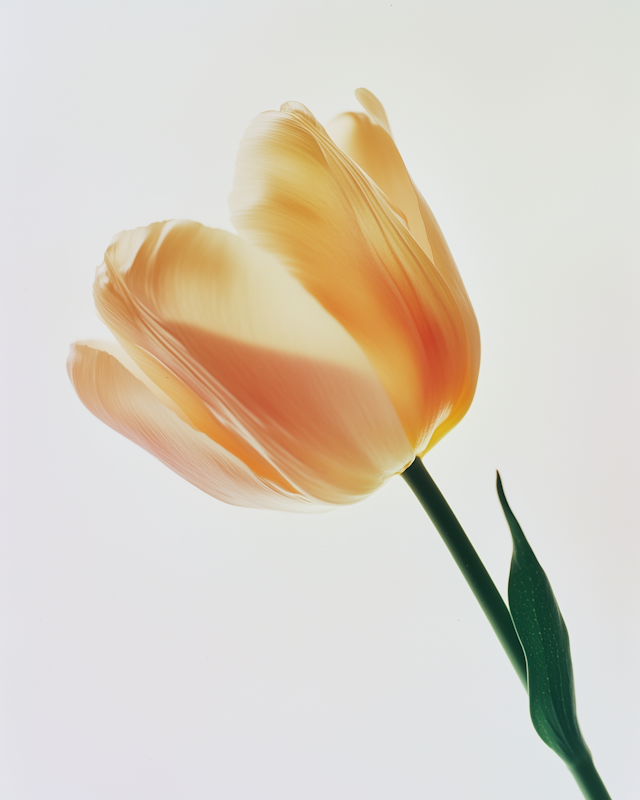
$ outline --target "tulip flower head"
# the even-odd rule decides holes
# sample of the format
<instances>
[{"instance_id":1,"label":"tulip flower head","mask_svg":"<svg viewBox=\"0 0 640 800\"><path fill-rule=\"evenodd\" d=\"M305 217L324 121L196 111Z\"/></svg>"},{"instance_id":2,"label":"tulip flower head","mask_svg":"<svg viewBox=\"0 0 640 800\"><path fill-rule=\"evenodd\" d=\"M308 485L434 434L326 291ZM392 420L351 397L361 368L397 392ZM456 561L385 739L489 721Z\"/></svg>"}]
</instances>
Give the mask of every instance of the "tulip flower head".
<instances>
[{"instance_id":1,"label":"tulip flower head","mask_svg":"<svg viewBox=\"0 0 640 800\"><path fill-rule=\"evenodd\" d=\"M476 318L453 259L432 213L412 181L394 143L383 107L369 91L359 89L356 96L367 113L344 113L324 129L304 106L294 102L255 118L241 142L230 204L232 221L240 236L187 221L160 222L115 236L97 273L93 291L98 313L117 339L114 343L78 342L71 346L67 369L81 401L100 419L156 456L173 470L210 495L235 505L309 511L354 502L370 494L424 453L464 416L474 396L481 349Z\"/></svg>"}]
</instances>

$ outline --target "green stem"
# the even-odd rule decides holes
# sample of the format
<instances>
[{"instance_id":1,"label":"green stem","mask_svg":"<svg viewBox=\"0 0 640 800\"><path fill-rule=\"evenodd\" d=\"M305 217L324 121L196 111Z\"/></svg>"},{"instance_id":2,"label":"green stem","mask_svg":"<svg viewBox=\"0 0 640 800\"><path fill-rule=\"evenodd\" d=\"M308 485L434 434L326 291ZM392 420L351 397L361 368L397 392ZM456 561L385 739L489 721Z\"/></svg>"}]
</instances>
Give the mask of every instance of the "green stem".
<instances>
[{"instance_id":1,"label":"green stem","mask_svg":"<svg viewBox=\"0 0 640 800\"><path fill-rule=\"evenodd\" d=\"M514 626L511 616L503 599L450 507L424 466L420 458L416 458L402 475L425 510L441 536L486 616L523 685L527 689L527 672L525 656Z\"/></svg>"},{"instance_id":2,"label":"green stem","mask_svg":"<svg viewBox=\"0 0 640 800\"><path fill-rule=\"evenodd\" d=\"M507 606L453 512L420 459L416 458L402 475L425 510L441 536L486 616L523 685L527 690L527 674L526 659ZM612 800L595 767L592 760L588 758L576 765L567 765L586 800Z\"/></svg>"},{"instance_id":3,"label":"green stem","mask_svg":"<svg viewBox=\"0 0 640 800\"><path fill-rule=\"evenodd\" d=\"M598 773L591 758L576 765L569 765L569 769L580 789L584 797L588 800L612 800L610 795Z\"/></svg>"}]
</instances>

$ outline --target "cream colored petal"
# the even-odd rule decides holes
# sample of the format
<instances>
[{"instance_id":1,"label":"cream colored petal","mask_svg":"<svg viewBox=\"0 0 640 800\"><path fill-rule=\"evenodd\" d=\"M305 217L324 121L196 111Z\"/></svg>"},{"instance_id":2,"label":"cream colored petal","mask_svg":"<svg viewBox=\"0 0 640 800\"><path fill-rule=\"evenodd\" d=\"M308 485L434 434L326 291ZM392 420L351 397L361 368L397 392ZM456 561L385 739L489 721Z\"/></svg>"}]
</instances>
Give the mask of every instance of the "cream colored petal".
<instances>
[{"instance_id":1,"label":"cream colored petal","mask_svg":"<svg viewBox=\"0 0 640 800\"><path fill-rule=\"evenodd\" d=\"M395 410L361 348L279 262L231 234L185 221L156 224L142 230L120 234L107 252L95 284L96 305L101 316L145 373L158 382L140 353L150 356L193 393L226 436L212 430L210 435L252 467L252 471L325 503L350 503L367 495L410 462L413 454ZM174 391L169 394L200 430L204 427ZM267 463L274 475L264 470Z\"/></svg>"},{"instance_id":2,"label":"cream colored petal","mask_svg":"<svg viewBox=\"0 0 640 800\"><path fill-rule=\"evenodd\" d=\"M179 417L172 407L172 401L165 398L143 378L132 374L138 370L116 346L97 343L93 346L79 343L71 346L67 365L69 374L80 400L96 416L111 427L145 449L195 486L216 498L238 506L287 510L322 510L322 506L299 494L283 490L280 486L256 476L243 462Z\"/></svg>"},{"instance_id":3,"label":"cream colored petal","mask_svg":"<svg viewBox=\"0 0 640 800\"><path fill-rule=\"evenodd\" d=\"M461 282L441 273L419 242L421 229L426 236L416 195L406 188L406 169L396 181L398 202L390 199L327 134L307 109L298 104L287 104L278 112L268 112L255 119L243 139L237 161L234 189L230 199L232 219L237 229L257 245L277 255L317 299L347 329L364 350L392 400L414 450L424 452L437 429L466 412L476 386L479 354L479 338L474 314ZM385 131L366 120L375 141L393 142ZM402 163L398 156L387 170L389 174ZM411 234L401 216L417 231ZM393 212L403 202L402 215ZM404 201L412 197L412 208Z\"/></svg>"},{"instance_id":4,"label":"cream colored petal","mask_svg":"<svg viewBox=\"0 0 640 800\"><path fill-rule=\"evenodd\" d=\"M382 104L372 92L364 88L360 88L355 91L356 99L374 121L378 123L387 133L391 137L392 133L386 112Z\"/></svg>"}]
</instances>

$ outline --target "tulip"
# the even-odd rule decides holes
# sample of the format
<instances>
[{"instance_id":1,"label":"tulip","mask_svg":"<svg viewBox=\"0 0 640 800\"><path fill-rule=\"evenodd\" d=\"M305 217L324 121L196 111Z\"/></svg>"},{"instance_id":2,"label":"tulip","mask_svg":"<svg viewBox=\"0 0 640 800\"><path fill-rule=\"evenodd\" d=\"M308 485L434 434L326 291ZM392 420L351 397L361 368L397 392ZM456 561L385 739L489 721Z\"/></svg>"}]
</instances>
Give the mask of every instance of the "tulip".
<instances>
[{"instance_id":1,"label":"tulip","mask_svg":"<svg viewBox=\"0 0 640 800\"><path fill-rule=\"evenodd\" d=\"M293 102L255 118L241 142L230 204L232 221L240 236L184 220L158 223L116 235L97 273L93 292L98 312L118 342L78 342L71 346L67 369L81 401L100 419L141 446L206 493L235 505L312 511L358 501L420 457L462 418L471 404L477 381L480 353L477 321L453 259L432 213L412 181L394 143L385 112L373 94L359 89L356 95L367 113L344 113L324 129L304 106Z\"/></svg>"}]
</instances>

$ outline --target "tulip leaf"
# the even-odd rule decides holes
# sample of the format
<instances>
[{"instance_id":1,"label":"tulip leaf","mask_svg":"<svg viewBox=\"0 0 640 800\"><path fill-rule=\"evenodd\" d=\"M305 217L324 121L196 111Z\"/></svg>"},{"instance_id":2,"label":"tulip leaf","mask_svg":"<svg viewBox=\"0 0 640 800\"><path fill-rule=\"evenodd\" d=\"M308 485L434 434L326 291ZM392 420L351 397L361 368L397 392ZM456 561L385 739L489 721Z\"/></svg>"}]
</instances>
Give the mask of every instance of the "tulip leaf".
<instances>
[{"instance_id":1,"label":"tulip leaf","mask_svg":"<svg viewBox=\"0 0 640 800\"><path fill-rule=\"evenodd\" d=\"M547 576L540 565L506 499L499 474L497 474L497 489L501 504L508 523L513 541L513 553L508 588L508 597L511 614L526 657L530 714L535 730L543 741L571 767L591 759L590 753L580 731L577 718L573 673L568 632Z\"/></svg>"}]
</instances>

